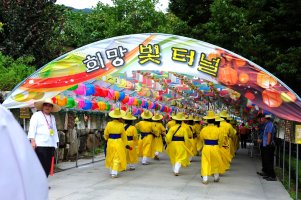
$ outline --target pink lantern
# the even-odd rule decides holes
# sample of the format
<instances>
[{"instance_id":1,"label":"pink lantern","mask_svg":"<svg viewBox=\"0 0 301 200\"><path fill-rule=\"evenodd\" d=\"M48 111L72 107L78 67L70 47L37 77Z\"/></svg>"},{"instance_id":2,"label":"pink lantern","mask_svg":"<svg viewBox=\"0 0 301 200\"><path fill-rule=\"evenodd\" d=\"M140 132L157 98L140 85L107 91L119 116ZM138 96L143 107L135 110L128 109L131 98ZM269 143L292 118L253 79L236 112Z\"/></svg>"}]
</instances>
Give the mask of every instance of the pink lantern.
<instances>
[{"instance_id":1,"label":"pink lantern","mask_svg":"<svg viewBox=\"0 0 301 200\"><path fill-rule=\"evenodd\" d=\"M75 90L74 91L76 95L85 95L86 93L86 85L81 83L79 85L78 83L78 88Z\"/></svg>"},{"instance_id":2,"label":"pink lantern","mask_svg":"<svg viewBox=\"0 0 301 200\"><path fill-rule=\"evenodd\" d=\"M108 99L113 100L115 96L115 94L114 90L110 89L109 88L107 98L110 98Z\"/></svg>"},{"instance_id":3,"label":"pink lantern","mask_svg":"<svg viewBox=\"0 0 301 200\"><path fill-rule=\"evenodd\" d=\"M133 104L134 100L134 98L133 97L129 97L128 105L132 106L131 105Z\"/></svg>"},{"instance_id":4,"label":"pink lantern","mask_svg":"<svg viewBox=\"0 0 301 200\"><path fill-rule=\"evenodd\" d=\"M77 100L76 98L76 102L77 102L79 108L83 108L85 105L85 103L83 99L78 98Z\"/></svg>"}]
</instances>

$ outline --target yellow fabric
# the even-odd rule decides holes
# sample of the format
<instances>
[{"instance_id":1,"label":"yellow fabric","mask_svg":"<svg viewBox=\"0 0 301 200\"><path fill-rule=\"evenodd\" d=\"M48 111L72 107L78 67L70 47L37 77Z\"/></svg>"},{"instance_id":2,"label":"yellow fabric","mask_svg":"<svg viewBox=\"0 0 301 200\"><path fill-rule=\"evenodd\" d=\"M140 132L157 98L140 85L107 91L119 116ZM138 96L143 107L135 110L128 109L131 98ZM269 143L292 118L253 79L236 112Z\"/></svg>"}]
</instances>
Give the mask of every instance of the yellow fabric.
<instances>
[{"instance_id":1,"label":"yellow fabric","mask_svg":"<svg viewBox=\"0 0 301 200\"><path fill-rule=\"evenodd\" d=\"M190 150L193 154L194 155L198 154L197 153L197 142L196 133L195 129L193 125L188 125L192 134L192 138L189 139L191 145L189 149L190 149Z\"/></svg>"},{"instance_id":2,"label":"yellow fabric","mask_svg":"<svg viewBox=\"0 0 301 200\"><path fill-rule=\"evenodd\" d=\"M167 128L168 130L175 125L176 125L176 121L174 120L172 120L167 123Z\"/></svg>"},{"instance_id":3,"label":"yellow fabric","mask_svg":"<svg viewBox=\"0 0 301 200\"><path fill-rule=\"evenodd\" d=\"M162 135L165 134L165 129L163 125L161 124L163 123L157 122L152 122L152 133L157 136L154 138L153 145L153 151L156 152L163 152L163 144Z\"/></svg>"},{"instance_id":4,"label":"yellow fabric","mask_svg":"<svg viewBox=\"0 0 301 200\"><path fill-rule=\"evenodd\" d=\"M231 158L232 157L230 153L229 143L229 139L225 128L223 127L219 127L219 129L222 135L223 139L222 144L219 149L220 151L221 156L222 160L221 171L220 170L221 175L223 173L230 168Z\"/></svg>"},{"instance_id":5,"label":"yellow fabric","mask_svg":"<svg viewBox=\"0 0 301 200\"><path fill-rule=\"evenodd\" d=\"M196 146L196 150L199 151L201 147L200 143L201 145L200 137L200 133L202 129L202 126L198 123L200 122L198 122L194 124L194 128L196 136L195 140Z\"/></svg>"},{"instance_id":6,"label":"yellow fabric","mask_svg":"<svg viewBox=\"0 0 301 200\"><path fill-rule=\"evenodd\" d=\"M153 135L151 134L146 135L142 140L141 137L140 137L138 145L138 152L139 157L149 157L153 158L154 156L154 151L152 147L153 139ZM140 132L147 133L152 133L152 122L146 121L139 121L135 126Z\"/></svg>"},{"instance_id":7,"label":"yellow fabric","mask_svg":"<svg viewBox=\"0 0 301 200\"><path fill-rule=\"evenodd\" d=\"M201 172L202 176L210 176L213 174L217 174L221 172L223 172L222 169L221 164L222 166L222 161L219 149L222 143L222 134L218 127L217 127L212 124L208 124L208 126L204 127L201 131L200 135L201 147L202 151L201 166ZM204 142L206 140L218 140L218 145L205 145Z\"/></svg>"},{"instance_id":8,"label":"yellow fabric","mask_svg":"<svg viewBox=\"0 0 301 200\"><path fill-rule=\"evenodd\" d=\"M119 171L127 170L126 169L127 165L126 156L126 150L125 146L128 144L126 134L125 132L123 123L122 123L117 120L114 120L110 122L109 121L104 131L104 137L106 141L107 139L106 162L106 167L112 170ZM121 134L121 138L117 139L111 139L109 138L109 134Z\"/></svg>"},{"instance_id":9,"label":"yellow fabric","mask_svg":"<svg viewBox=\"0 0 301 200\"><path fill-rule=\"evenodd\" d=\"M174 126L167 132L166 139L165 138L167 145L168 143L166 150L167 153L170 158L170 161L172 165L175 165L176 162L181 163L181 166L185 167L189 165L190 164L189 157L194 155L192 153L187 147L187 143L189 143L188 133L187 132L187 128L181 126L177 132L177 130L180 125L178 124ZM172 139L173 135L179 137L184 137L184 141L172 141ZM175 131L177 133L174 135Z\"/></svg>"},{"instance_id":10,"label":"yellow fabric","mask_svg":"<svg viewBox=\"0 0 301 200\"><path fill-rule=\"evenodd\" d=\"M130 164L134 164L138 162L138 144L138 135L137 130L134 126L130 125L126 131L126 135L128 136L132 136L134 140L128 141L128 145L133 148L131 149L133 150L128 150L127 148L126 153L127 163Z\"/></svg>"},{"instance_id":11,"label":"yellow fabric","mask_svg":"<svg viewBox=\"0 0 301 200\"><path fill-rule=\"evenodd\" d=\"M234 144L231 138L233 138L234 137L236 133L235 134L235 129L233 128L231 124L227 123L226 121L222 121L221 123L220 121L220 127L223 127L225 130L227 134L229 139L228 141L230 150L231 160L232 160L235 153L234 148Z\"/></svg>"}]
</instances>

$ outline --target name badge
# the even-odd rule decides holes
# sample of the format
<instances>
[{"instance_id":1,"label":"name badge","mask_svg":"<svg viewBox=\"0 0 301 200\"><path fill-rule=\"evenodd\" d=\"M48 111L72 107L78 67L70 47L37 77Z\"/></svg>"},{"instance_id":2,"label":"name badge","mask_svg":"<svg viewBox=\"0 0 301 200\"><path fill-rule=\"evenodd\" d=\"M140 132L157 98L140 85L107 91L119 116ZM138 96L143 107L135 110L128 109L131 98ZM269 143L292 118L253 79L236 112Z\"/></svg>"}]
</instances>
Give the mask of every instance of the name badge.
<instances>
[{"instance_id":1,"label":"name badge","mask_svg":"<svg viewBox=\"0 0 301 200\"><path fill-rule=\"evenodd\" d=\"M52 129L50 129L50 135L53 136L54 134L54 130Z\"/></svg>"}]
</instances>

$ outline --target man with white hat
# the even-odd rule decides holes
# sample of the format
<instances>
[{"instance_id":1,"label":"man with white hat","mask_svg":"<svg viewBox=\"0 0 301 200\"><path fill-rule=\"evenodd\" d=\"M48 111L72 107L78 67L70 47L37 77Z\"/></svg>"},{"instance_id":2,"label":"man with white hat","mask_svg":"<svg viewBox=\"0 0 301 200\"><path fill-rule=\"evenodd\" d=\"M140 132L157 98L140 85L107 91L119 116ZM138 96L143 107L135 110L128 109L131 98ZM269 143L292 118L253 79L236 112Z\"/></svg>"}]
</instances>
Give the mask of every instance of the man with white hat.
<instances>
[{"instance_id":1,"label":"man with white hat","mask_svg":"<svg viewBox=\"0 0 301 200\"><path fill-rule=\"evenodd\" d=\"M58 135L55 118L50 112L57 112L61 109L58 105L54 104L50 98L45 99L45 100L34 103L35 108L40 111L33 114L30 120L29 130L28 134L28 138L30 139L31 144L37 155L44 169L46 175L48 178L50 171L52 158L54 155L55 148L57 148L59 140Z\"/></svg>"}]
</instances>

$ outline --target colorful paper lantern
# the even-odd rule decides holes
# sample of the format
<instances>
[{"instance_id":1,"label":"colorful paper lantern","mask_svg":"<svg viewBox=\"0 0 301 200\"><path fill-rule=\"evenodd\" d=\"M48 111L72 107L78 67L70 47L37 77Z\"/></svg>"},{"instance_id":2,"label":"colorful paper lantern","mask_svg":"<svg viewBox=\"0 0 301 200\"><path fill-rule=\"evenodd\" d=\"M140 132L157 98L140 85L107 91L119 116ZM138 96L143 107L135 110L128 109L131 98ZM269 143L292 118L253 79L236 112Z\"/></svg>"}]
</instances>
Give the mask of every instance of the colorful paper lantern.
<instances>
[{"instance_id":1,"label":"colorful paper lantern","mask_svg":"<svg viewBox=\"0 0 301 200\"><path fill-rule=\"evenodd\" d=\"M129 100L129 96L125 96L123 100L122 99L122 103L126 104L126 102L127 104Z\"/></svg>"},{"instance_id":2,"label":"colorful paper lantern","mask_svg":"<svg viewBox=\"0 0 301 200\"><path fill-rule=\"evenodd\" d=\"M104 111L106 108L106 104L103 102L98 102L98 104L99 110Z\"/></svg>"},{"instance_id":3,"label":"colorful paper lantern","mask_svg":"<svg viewBox=\"0 0 301 200\"><path fill-rule=\"evenodd\" d=\"M127 109L127 107L123 105L121 106L121 110L126 111Z\"/></svg>"},{"instance_id":4,"label":"colorful paper lantern","mask_svg":"<svg viewBox=\"0 0 301 200\"><path fill-rule=\"evenodd\" d=\"M137 106L141 106L142 102L142 100L138 99Z\"/></svg>"},{"instance_id":5,"label":"colorful paper lantern","mask_svg":"<svg viewBox=\"0 0 301 200\"><path fill-rule=\"evenodd\" d=\"M126 103L130 106L133 104L134 100L134 98L133 97L129 97L129 101Z\"/></svg>"},{"instance_id":6,"label":"colorful paper lantern","mask_svg":"<svg viewBox=\"0 0 301 200\"><path fill-rule=\"evenodd\" d=\"M235 85L237 83L238 79L238 74L236 70L229 66L228 66L224 68L220 68L218 74L218 80L222 83L226 85Z\"/></svg>"},{"instance_id":7,"label":"colorful paper lantern","mask_svg":"<svg viewBox=\"0 0 301 200\"><path fill-rule=\"evenodd\" d=\"M289 92L285 93L287 92L282 92L281 95L281 99L285 102L295 102L297 98L296 97L293 93Z\"/></svg>"},{"instance_id":8,"label":"colorful paper lantern","mask_svg":"<svg viewBox=\"0 0 301 200\"><path fill-rule=\"evenodd\" d=\"M94 100L90 101L92 102L92 110L96 110L99 109L98 102Z\"/></svg>"},{"instance_id":9,"label":"colorful paper lantern","mask_svg":"<svg viewBox=\"0 0 301 200\"><path fill-rule=\"evenodd\" d=\"M118 100L121 101L123 101L125 98L125 93L123 92L119 92L120 95Z\"/></svg>"},{"instance_id":10,"label":"colorful paper lantern","mask_svg":"<svg viewBox=\"0 0 301 200\"><path fill-rule=\"evenodd\" d=\"M100 95L100 97L107 97L108 95L108 89L104 88L101 88Z\"/></svg>"},{"instance_id":11,"label":"colorful paper lantern","mask_svg":"<svg viewBox=\"0 0 301 200\"><path fill-rule=\"evenodd\" d=\"M255 95L251 92L246 92L244 96L248 99L252 101L253 100L255 99Z\"/></svg>"},{"instance_id":12,"label":"colorful paper lantern","mask_svg":"<svg viewBox=\"0 0 301 200\"><path fill-rule=\"evenodd\" d=\"M86 85L81 83L77 85L79 86L78 87L75 91L74 89L75 94L80 95L85 95L86 93Z\"/></svg>"},{"instance_id":13,"label":"colorful paper lantern","mask_svg":"<svg viewBox=\"0 0 301 200\"><path fill-rule=\"evenodd\" d=\"M257 75L257 83L260 87L268 89L269 88L271 88L277 84L277 80L263 72L259 72Z\"/></svg>"},{"instance_id":14,"label":"colorful paper lantern","mask_svg":"<svg viewBox=\"0 0 301 200\"><path fill-rule=\"evenodd\" d=\"M96 85L94 86L95 92L93 95L94 96L99 96L100 97L102 92L102 88L100 86Z\"/></svg>"},{"instance_id":15,"label":"colorful paper lantern","mask_svg":"<svg viewBox=\"0 0 301 200\"><path fill-rule=\"evenodd\" d=\"M57 96L56 99L56 104L61 107L64 107L67 103L67 99L68 98L64 97Z\"/></svg>"},{"instance_id":16,"label":"colorful paper lantern","mask_svg":"<svg viewBox=\"0 0 301 200\"><path fill-rule=\"evenodd\" d=\"M86 93L85 94L86 96L90 96L94 94L95 92L95 88L93 84L87 83L89 84L85 84L86 88Z\"/></svg>"},{"instance_id":17,"label":"colorful paper lantern","mask_svg":"<svg viewBox=\"0 0 301 200\"><path fill-rule=\"evenodd\" d=\"M279 107L282 103L283 102L281 98L281 94L276 90L272 89L267 89L262 92L262 97L263 101L267 106L272 107Z\"/></svg>"},{"instance_id":18,"label":"colorful paper lantern","mask_svg":"<svg viewBox=\"0 0 301 200\"><path fill-rule=\"evenodd\" d=\"M109 111L111 107L111 105L110 104L106 102L106 111Z\"/></svg>"},{"instance_id":19,"label":"colorful paper lantern","mask_svg":"<svg viewBox=\"0 0 301 200\"><path fill-rule=\"evenodd\" d=\"M85 103L83 99L78 98L77 100L76 98L77 105L78 103L78 108L83 108L85 105Z\"/></svg>"},{"instance_id":20,"label":"colorful paper lantern","mask_svg":"<svg viewBox=\"0 0 301 200\"><path fill-rule=\"evenodd\" d=\"M132 105L137 106L138 105L138 101L135 97Z\"/></svg>"},{"instance_id":21,"label":"colorful paper lantern","mask_svg":"<svg viewBox=\"0 0 301 200\"><path fill-rule=\"evenodd\" d=\"M239 76L239 81L244 84L248 82L249 80L249 75L246 73L241 73Z\"/></svg>"},{"instance_id":22,"label":"colorful paper lantern","mask_svg":"<svg viewBox=\"0 0 301 200\"><path fill-rule=\"evenodd\" d=\"M67 98L67 103L65 107L68 108L74 108L76 104L74 99L70 97Z\"/></svg>"},{"instance_id":23,"label":"colorful paper lantern","mask_svg":"<svg viewBox=\"0 0 301 200\"><path fill-rule=\"evenodd\" d=\"M118 100L120 96L120 95L119 91L114 91L114 98L112 99L117 100Z\"/></svg>"},{"instance_id":24,"label":"colorful paper lantern","mask_svg":"<svg viewBox=\"0 0 301 200\"><path fill-rule=\"evenodd\" d=\"M109 89L108 92L107 98L110 98L108 99L113 100L115 96L115 91L111 89Z\"/></svg>"},{"instance_id":25,"label":"colorful paper lantern","mask_svg":"<svg viewBox=\"0 0 301 200\"><path fill-rule=\"evenodd\" d=\"M247 62L244 60L238 58L237 57L234 61L235 66L237 67L241 67L245 66Z\"/></svg>"},{"instance_id":26,"label":"colorful paper lantern","mask_svg":"<svg viewBox=\"0 0 301 200\"><path fill-rule=\"evenodd\" d=\"M51 99L54 104L57 104L57 101L56 97L52 97Z\"/></svg>"},{"instance_id":27,"label":"colorful paper lantern","mask_svg":"<svg viewBox=\"0 0 301 200\"><path fill-rule=\"evenodd\" d=\"M86 104L81 108L84 110L90 110L92 107L92 102L89 100L84 100L84 104Z\"/></svg>"}]
</instances>

